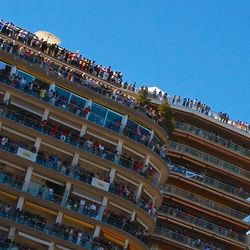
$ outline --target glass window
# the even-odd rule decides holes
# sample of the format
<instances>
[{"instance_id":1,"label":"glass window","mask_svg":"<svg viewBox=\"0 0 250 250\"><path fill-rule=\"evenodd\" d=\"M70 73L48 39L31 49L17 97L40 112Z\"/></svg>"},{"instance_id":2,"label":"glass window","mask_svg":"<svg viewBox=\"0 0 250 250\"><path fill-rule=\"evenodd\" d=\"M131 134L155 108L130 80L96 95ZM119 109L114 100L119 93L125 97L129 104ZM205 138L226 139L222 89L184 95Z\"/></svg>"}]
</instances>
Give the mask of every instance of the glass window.
<instances>
[{"instance_id":1,"label":"glass window","mask_svg":"<svg viewBox=\"0 0 250 250\"><path fill-rule=\"evenodd\" d=\"M29 84L31 82L35 80L35 77L27 73L20 70L18 70L17 73L18 76L22 78L25 78L27 83Z\"/></svg>"},{"instance_id":2,"label":"glass window","mask_svg":"<svg viewBox=\"0 0 250 250\"><path fill-rule=\"evenodd\" d=\"M91 109L88 119L91 121L92 121L98 124L103 126L104 124L105 119L107 111L107 109L97 104L93 103Z\"/></svg>"},{"instance_id":3,"label":"glass window","mask_svg":"<svg viewBox=\"0 0 250 250\"><path fill-rule=\"evenodd\" d=\"M74 94L71 94L70 101L71 102L75 101L74 102L75 104L82 107L83 108L85 107L87 100Z\"/></svg>"},{"instance_id":4,"label":"glass window","mask_svg":"<svg viewBox=\"0 0 250 250\"><path fill-rule=\"evenodd\" d=\"M68 101L70 96L70 92L67 91L61 88L56 86L55 89L58 94L59 98L60 97L64 96L66 99L68 103Z\"/></svg>"},{"instance_id":5,"label":"glass window","mask_svg":"<svg viewBox=\"0 0 250 250\"><path fill-rule=\"evenodd\" d=\"M122 120L123 116L110 110L108 110L107 119L106 117L105 127L106 127L115 131L119 132L120 130Z\"/></svg>"},{"instance_id":6,"label":"glass window","mask_svg":"<svg viewBox=\"0 0 250 250\"><path fill-rule=\"evenodd\" d=\"M11 66L5 63L0 61L0 78L2 79L6 79L7 77L8 76L9 76L11 70Z\"/></svg>"}]
</instances>

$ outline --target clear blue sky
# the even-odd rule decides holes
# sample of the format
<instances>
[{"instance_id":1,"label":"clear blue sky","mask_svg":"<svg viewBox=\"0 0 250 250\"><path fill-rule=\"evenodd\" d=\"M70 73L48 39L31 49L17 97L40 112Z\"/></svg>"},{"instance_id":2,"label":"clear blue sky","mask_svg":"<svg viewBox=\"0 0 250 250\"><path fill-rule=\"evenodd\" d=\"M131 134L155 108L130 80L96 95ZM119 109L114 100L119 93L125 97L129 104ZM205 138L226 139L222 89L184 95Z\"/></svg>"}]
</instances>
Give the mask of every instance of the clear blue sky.
<instances>
[{"instance_id":1,"label":"clear blue sky","mask_svg":"<svg viewBox=\"0 0 250 250\"><path fill-rule=\"evenodd\" d=\"M228 112L232 118L250 122L250 29L250 0L244 0L107 0L45 0L41 1L27 0L14 0L10 1L1 1L0 17L12 22L31 31L44 30L54 33L61 38L63 46L74 51L78 50L87 57L103 65L109 65L123 72L126 80L130 82L135 82L139 85L157 86L169 93L198 99L210 105L214 110Z\"/></svg>"}]
</instances>

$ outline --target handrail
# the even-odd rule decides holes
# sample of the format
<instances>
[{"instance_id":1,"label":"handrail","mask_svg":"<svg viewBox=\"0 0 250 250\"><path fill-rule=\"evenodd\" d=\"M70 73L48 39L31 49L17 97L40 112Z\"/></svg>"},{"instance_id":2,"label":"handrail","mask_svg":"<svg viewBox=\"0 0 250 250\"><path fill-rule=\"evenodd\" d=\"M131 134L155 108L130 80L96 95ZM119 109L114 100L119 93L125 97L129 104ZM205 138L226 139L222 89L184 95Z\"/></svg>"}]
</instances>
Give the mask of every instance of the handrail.
<instances>
[{"instance_id":1,"label":"handrail","mask_svg":"<svg viewBox=\"0 0 250 250\"><path fill-rule=\"evenodd\" d=\"M201 219L197 217L189 215L167 206L161 206L158 211L160 213L174 217L182 220L197 226L208 230L213 232L213 233L221 235L221 236L230 238L238 241L243 243L247 243L247 237L244 235L236 233L230 229L225 228L215 224L203 219Z\"/></svg>"},{"instance_id":2,"label":"handrail","mask_svg":"<svg viewBox=\"0 0 250 250\"><path fill-rule=\"evenodd\" d=\"M161 236L166 237L171 240L177 241L177 242L181 243L182 247L184 245L186 245L193 248L191 249L206 249L208 246L210 250L221 250L221 248L218 248L213 246L208 243L201 242L200 240L194 239L190 237L188 237L175 231L169 229L165 227L164 228L159 226L157 227L156 228L154 234L155 237L157 237Z\"/></svg>"},{"instance_id":3,"label":"handrail","mask_svg":"<svg viewBox=\"0 0 250 250\"><path fill-rule=\"evenodd\" d=\"M166 193L171 195L175 195L182 198L186 199L191 202L205 207L210 208L215 211L218 212L222 213L230 217L232 217L243 222L243 218L244 219L249 215L240 212L231 208L225 206L221 204L208 199L204 198L203 197L190 192L188 192L183 189L178 188L174 186L164 184L161 189L163 193Z\"/></svg>"},{"instance_id":4,"label":"handrail","mask_svg":"<svg viewBox=\"0 0 250 250\"><path fill-rule=\"evenodd\" d=\"M45 125L41 125L38 121L33 120L8 109L2 109L2 112L0 112L0 116L2 116L17 123L21 123L23 125L31 128L38 131L43 134L50 136L52 136L56 139L60 141L71 145L91 154L93 154L103 159L111 161L115 164L129 169L145 178L147 180L151 182L154 186L159 187L159 182L153 178L150 180L151 176L148 167L143 164L143 168L141 169L137 166L138 162L134 161L112 152L109 150L99 150L95 151L90 146L89 148L85 141L80 138L77 139L72 136L66 136L65 139L58 135L53 133L53 128Z\"/></svg>"},{"instance_id":5,"label":"handrail","mask_svg":"<svg viewBox=\"0 0 250 250\"><path fill-rule=\"evenodd\" d=\"M246 199L250 198L250 193L248 193L240 189L234 187L225 183L212 178L204 175L204 174L196 172L183 166L182 166L175 164L170 164L169 167L170 167L170 171L194 180L205 184L209 186L214 187L217 189L222 190L238 197L246 200Z\"/></svg>"},{"instance_id":6,"label":"handrail","mask_svg":"<svg viewBox=\"0 0 250 250\"><path fill-rule=\"evenodd\" d=\"M241 176L247 179L250 179L250 172L235 165L224 161L203 152L195 149L191 147L171 141L169 144L169 151L174 151L180 153L186 154L199 160L203 161L216 167L230 172L236 175Z\"/></svg>"},{"instance_id":7,"label":"handrail","mask_svg":"<svg viewBox=\"0 0 250 250\"><path fill-rule=\"evenodd\" d=\"M191 133L206 140L210 141L214 143L227 148L232 151L247 157L250 157L250 150L237 144L225 139L214 133L208 132L199 128L193 126L189 124L176 121L175 124L175 128L182 131Z\"/></svg>"},{"instance_id":8,"label":"handrail","mask_svg":"<svg viewBox=\"0 0 250 250\"><path fill-rule=\"evenodd\" d=\"M88 88L98 93L99 94L103 95L112 99L116 99L115 95L119 94L117 102L121 103L126 106L132 108L142 114L149 119L149 116L147 116L146 109L138 103L134 97L130 96L125 96L120 90L120 93L117 92L118 87L111 85L114 88L107 88L106 85L110 85L109 83L104 81L104 83L100 82L103 81L97 77L98 81L96 81L96 77L84 71L80 73L84 75L75 74L74 67L66 64L66 68L71 68L71 71L65 70L64 67L58 66L54 64L50 64L50 60L55 61L55 59L49 55L44 53L40 51L21 43L22 47L26 48L36 53L35 55L39 55L39 57L43 56L43 60L38 60L32 53L27 57L19 54L17 49L14 53L12 47L8 44L3 45L5 46L0 46L0 50L1 49L13 55L18 56L22 59L38 65L43 69L58 76L63 79L67 80L69 84L71 83L75 84L79 87L84 88ZM15 41L15 43L20 44L20 42L16 40L9 37L6 37L0 34L0 38L2 38ZM77 71L81 71L81 69L77 69ZM48 62L46 61L48 57ZM167 132L164 130L165 134Z\"/></svg>"},{"instance_id":9,"label":"handrail","mask_svg":"<svg viewBox=\"0 0 250 250\"><path fill-rule=\"evenodd\" d=\"M93 214L90 214L83 210L79 211L78 209L77 211L73 209L77 213L86 215L91 218L100 221L118 228L128 233L133 237L135 237L141 241L143 245L144 244L143 239L144 235L136 235L135 232L138 228L139 224L134 223L130 223L130 220L127 220L127 222L122 221L124 220L119 221L117 217L115 217L109 216L110 220L108 220L108 218L102 216L101 218L98 214L98 216L93 216ZM21 190L24 192L30 193L31 195L50 202L55 203L60 206L67 208L65 209L69 209L71 208L67 207L67 202L63 202L63 197L54 195L53 196L49 195L44 195L40 196L33 194L29 189L25 190ZM14 188L20 191L20 187L24 185L24 181L20 181L19 179L17 183L15 177L9 177L9 178L2 180L0 178L0 184L8 185L9 186ZM21 217L19 216L18 216L14 219L18 219ZM1 212L0 215L1 217ZM113 223L116 222L118 223Z\"/></svg>"},{"instance_id":10,"label":"handrail","mask_svg":"<svg viewBox=\"0 0 250 250\"><path fill-rule=\"evenodd\" d=\"M80 107L80 105L73 104L67 101L61 100L59 99L63 96L59 96L55 98L51 96L49 98L49 92L46 93L45 97L41 98L41 92L42 88L37 88L33 86L31 90L28 85L22 87L17 84L17 85L10 81L9 76L0 73L0 79L1 79L0 83L4 83L12 87L16 88L20 91L24 92L26 94L39 98L39 100L44 101L63 110L71 113L96 124L111 130L114 132L124 135L135 141L144 145L158 155L164 160L166 161L168 160L162 156L165 155L160 153L161 149L158 145L152 142L153 141L142 136L137 135L135 130L129 128L128 126L124 127L119 124L119 123L106 119L105 124L98 121L103 120L103 117L97 115L90 110L89 115L86 115L85 107Z\"/></svg>"},{"instance_id":11,"label":"handrail","mask_svg":"<svg viewBox=\"0 0 250 250\"><path fill-rule=\"evenodd\" d=\"M92 180L93 176L89 175L86 173L81 173L78 168L70 168L64 164L63 163L59 166L51 160L47 160L43 159L39 153L38 154L36 158L36 163L44 167L53 169L54 170L63 174L79 181L81 181L90 185L91 185ZM124 199L136 205L136 206L144 211L150 216L154 219L156 214L151 212L153 211L147 207L149 206L143 206L140 204L145 204L142 199L135 200L133 201L128 199L122 198ZM3 150L15 154L17 150L17 148L15 149L11 146L9 142L4 146L0 145L0 150ZM117 196L118 195L112 191L114 190L110 189L107 191ZM61 201L59 198L58 202L60 203Z\"/></svg>"}]
</instances>

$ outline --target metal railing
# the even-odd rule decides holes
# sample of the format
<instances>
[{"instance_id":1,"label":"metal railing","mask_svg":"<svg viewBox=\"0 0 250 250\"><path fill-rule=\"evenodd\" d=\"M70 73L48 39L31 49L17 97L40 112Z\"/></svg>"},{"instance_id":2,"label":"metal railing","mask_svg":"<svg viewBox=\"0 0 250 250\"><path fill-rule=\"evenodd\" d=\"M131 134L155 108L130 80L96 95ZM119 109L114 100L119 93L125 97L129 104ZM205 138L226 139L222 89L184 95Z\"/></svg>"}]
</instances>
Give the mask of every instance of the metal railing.
<instances>
[{"instance_id":1,"label":"metal railing","mask_svg":"<svg viewBox=\"0 0 250 250\"><path fill-rule=\"evenodd\" d=\"M171 240L176 241L182 245L186 245L192 248L193 249L197 249L202 250L206 249L215 250L220 250L222 249L211 245L208 243L201 242L200 240L194 239L190 237L188 237L175 231L168 229L169 228L156 227L155 232L154 230L154 235L158 237L161 236L165 237Z\"/></svg>"},{"instance_id":2,"label":"metal railing","mask_svg":"<svg viewBox=\"0 0 250 250\"><path fill-rule=\"evenodd\" d=\"M181 220L202 228L206 229L212 232L213 233L238 241L242 243L247 243L247 236L243 235L233 232L233 230L222 227L210 222L203 219L189 215L167 206L161 206L157 212L162 213Z\"/></svg>"},{"instance_id":3,"label":"metal railing","mask_svg":"<svg viewBox=\"0 0 250 250\"><path fill-rule=\"evenodd\" d=\"M242 221L249 215L240 212L231 208L225 206L221 204L208 199L206 199L200 196L195 194L176 187L174 186L164 184L161 189L163 193L167 193L167 194L176 196L182 198L183 198L191 202L211 209L217 212L219 212L233 218Z\"/></svg>"},{"instance_id":4,"label":"metal railing","mask_svg":"<svg viewBox=\"0 0 250 250\"><path fill-rule=\"evenodd\" d=\"M24 192L30 193L31 195L36 197L50 202L55 203L60 206L64 207L68 209L73 210L78 213L81 214L85 215L93 219L104 222L106 224L111 225L120 229L128 233L133 237L137 237L144 245L143 241L144 237L143 235L138 235L138 238L136 233L139 227L143 227L138 224L138 222L131 222L128 218L125 222L122 217L120 218L111 216L107 217L105 216L101 216L99 212L95 213L96 214L92 213L88 210L82 209L84 210L75 209L72 207L67 205L71 202L71 201L70 197L65 203L64 201L64 197L57 195L53 194L53 195L48 194L48 195L45 194L41 195L35 194L32 190L26 189L28 190L22 190L22 188L24 185L24 181L18 179L15 177L9 176L6 178L0 178L0 184L7 185L14 188L18 190L21 190ZM13 220L17 220L21 217L19 216L13 218ZM48 230L48 229L46 224L46 227L41 229L43 230L41 231ZM99 209L103 206L100 206L98 210L101 212L105 210L101 209ZM49 230L47 234L55 233ZM5 214L0 212L0 216L5 216L3 215ZM22 219L21 224L26 222L24 221ZM10 218L12 218L11 215L10 213ZM38 229L40 228L36 228L34 229Z\"/></svg>"},{"instance_id":5,"label":"metal railing","mask_svg":"<svg viewBox=\"0 0 250 250\"><path fill-rule=\"evenodd\" d=\"M224 161L205 153L188 146L174 142L170 141L169 146L170 151L173 151L185 154L195 158L196 159L203 161L216 167L230 172L236 175L241 176L247 179L250 179L250 172L244 169L240 168L233 164Z\"/></svg>"},{"instance_id":6,"label":"metal railing","mask_svg":"<svg viewBox=\"0 0 250 250\"><path fill-rule=\"evenodd\" d=\"M205 184L206 185L210 186L225 192L246 200L246 199L250 198L250 194L242 190L235 187L222 182L204 175L200 173L198 173L183 166L182 166L175 164L170 164L170 171L178 174L183 176Z\"/></svg>"},{"instance_id":7,"label":"metal railing","mask_svg":"<svg viewBox=\"0 0 250 250\"><path fill-rule=\"evenodd\" d=\"M176 120L175 124L175 128L178 130L179 130L193 134L204 139L212 142L228 149L234 152L242 155L248 157L250 157L250 150L239 145L223 138L218 135L214 134L193 126L189 124L185 123L177 122Z\"/></svg>"}]
</instances>

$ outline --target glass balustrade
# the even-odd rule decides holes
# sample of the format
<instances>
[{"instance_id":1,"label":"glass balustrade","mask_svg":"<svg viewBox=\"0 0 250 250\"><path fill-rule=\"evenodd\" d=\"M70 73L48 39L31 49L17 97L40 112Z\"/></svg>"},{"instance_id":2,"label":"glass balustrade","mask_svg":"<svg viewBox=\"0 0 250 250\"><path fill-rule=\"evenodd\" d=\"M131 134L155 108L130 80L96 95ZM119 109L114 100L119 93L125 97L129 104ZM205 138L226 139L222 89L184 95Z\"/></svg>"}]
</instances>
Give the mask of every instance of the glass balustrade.
<instances>
[{"instance_id":1,"label":"glass balustrade","mask_svg":"<svg viewBox=\"0 0 250 250\"><path fill-rule=\"evenodd\" d=\"M246 243L248 241L247 240L246 236L236 233L231 229L224 228L213 223L207 221L181 212L176 209L171 208L166 206L161 206L157 212L161 213L177 218L181 220L197 226L208 230L213 232L214 233L236 240L242 243Z\"/></svg>"},{"instance_id":2,"label":"glass balustrade","mask_svg":"<svg viewBox=\"0 0 250 250\"><path fill-rule=\"evenodd\" d=\"M186 177L199 182L203 183L207 185L223 191L229 193L242 199L247 200L250 198L250 194L240 189L234 187L230 185L224 183L212 178L206 176L200 173L198 173L194 171L179 165L175 164L170 164L170 171Z\"/></svg>"},{"instance_id":3,"label":"glass balustrade","mask_svg":"<svg viewBox=\"0 0 250 250\"><path fill-rule=\"evenodd\" d=\"M44 167L49 168L66 175L77 180L84 182L90 185L92 185L92 183L93 175L88 174L77 167L70 167L66 165L62 164L63 165L59 166L57 164L51 160L45 160L38 152L35 162L40 165ZM150 215L153 219L155 218L155 214L148 204L142 200L138 199L137 202L134 198L134 200L126 199L125 197L121 196L113 189L109 182L109 188L108 192L119 196L134 204L138 207L142 209ZM15 143L14 147L9 141L6 145L0 145L0 150L3 150L12 153L16 154L18 150L18 147ZM58 200L58 204L62 201ZM38 190L35 191L38 192Z\"/></svg>"},{"instance_id":4,"label":"glass balustrade","mask_svg":"<svg viewBox=\"0 0 250 250\"><path fill-rule=\"evenodd\" d=\"M179 130L193 134L206 140L208 140L214 143L227 148L230 150L235 152L244 156L250 157L250 150L223 138L215 134L211 133L208 132L199 128L193 126L189 124L178 122L176 120L175 124L175 128L178 130Z\"/></svg>"},{"instance_id":5,"label":"glass balustrade","mask_svg":"<svg viewBox=\"0 0 250 250\"><path fill-rule=\"evenodd\" d=\"M135 172L151 182L154 186L159 187L159 180L150 175L149 171L149 167L144 165L142 168L139 167L137 162L129 159L121 155L116 154L111 151L107 150L95 150L92 148L88 147L87 143L79 137L75 139L75 136L66 136L62 138L60 135L53 135L53 127L46 125L41 125L41 122L29 118L24 116L23 114L19 114L11 110L5 109L1 109L0 115L9 119L16 122L29 127L42 133L47 135L52 136L58 140L71 145L75 147L79 148L84 151L95 155L103 159L111 161L115 164L131 170L131 171Z\"/></svg>"},{"instance_id":6,"label":"glass balustrade","mask_svg":"<svg viewBox=\"0 0 250 250\"><path fill-rule=\"evenodd\" d=\"M214 165L214 166L219 168L224 169L234 174L241 176L245 178L250 179L250 172L246 170L240 168L232 164L221 160L217 158L200 151L182 144L179 144L174 142L170 142L169 145L169 149L172 151L179 152L185 154L186 154L197 159L208 163Z\"/></svg>"},{"instance_id":7,"label":"glass balustrade","mask_svg":"<svg viewBox=\"0 0 250 250\"><path fill-rule=\"evenodd\" d=\"M213 209L214 211L222 213L239 220L243 221L248 215L220 204L208 199L206 199L202 197L195 194L173 186L163 184L161 189L164 194L165 191L165 193L183 198L193 203L204 206L205 207Z\"/></svg>"},{"instance_id":8,"label":"glass balustrade","mask_svg":"<svg viewBox=\"0 0 250 250\"><path fill-rule=\"evenodd\" d=\"M173 230L168 229L166 228L156 227L154 234L154 235L161 236L165 237L171 240L176 241L182 245L186 245L192 248L193 249L197 249L202 250L206 249L215 250L221 250L221 249L211 245L207 243L207 244L202 242L199 240L188 237Z\"/></svg>"},{"instance_id":9,"label":"glass balustrade","mask_svg":"<svg viewBox=\"0 0 250 250\"><path fill-rule=\"evenodd\" d=\"M142 234L138 234L138 230L141 226L136 222L131 222L129 218L123 217L115 217L105 212L103 205L99 207L98 211L94 211L77 208L77 209L71 206L75 202L69 198L64 203L64 197L54 194L48 194L44 193L40 195L36 190L30 189L29 188L25 191L31 194L31 195L50 202L55 203L68 209L73 210L77 213L87 215L87 216L118 228L130 234L134 237L136 237L143 242L146 237ZM14 176L11 176L0 172L0 184L7 185L16 189L21 190L24 185L24 181L18 179ZM18 222L18 223L25 224L25 220L19 221L20 216L14 216L11 214L7 216L3 213L0 212L0 216L10 218ZM53 233L50 226L46 225L46 227L42 228L42 231L49 234ZM34 229L40 229L40 227L36 228ZM57 236L59 235L54 235Z\"/></svg>"}]
</instances>

